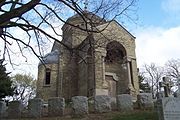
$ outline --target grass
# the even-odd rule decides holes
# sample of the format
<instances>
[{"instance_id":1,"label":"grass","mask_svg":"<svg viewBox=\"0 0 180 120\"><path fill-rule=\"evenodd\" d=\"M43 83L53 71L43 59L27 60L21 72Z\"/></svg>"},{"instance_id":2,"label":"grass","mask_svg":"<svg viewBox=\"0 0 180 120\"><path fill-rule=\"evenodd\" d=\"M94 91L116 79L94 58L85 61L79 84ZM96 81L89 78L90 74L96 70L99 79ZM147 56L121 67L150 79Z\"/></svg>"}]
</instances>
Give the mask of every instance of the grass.
<instances>
[{"instance_id":1,"label":"grass","mask_svg":"<svg viewBox=\"0 0 180 120\"><path fill-rule=\"evenodd\" d=\"M158 118L157 113L152 110L135 110L131 112L124 112L114 111L106 113L91 113L87 115L86 115L83 117L77 117L75 118L70 115L66 115L62 117L44 117L36 120L158 120ZM13 119L16 120L35 120L32 118L22 118L20 119Z\"/></svg>"},{"instance_id":2,"label":"grass","mask_svg":"<svg viewBox=\"0 0 180 120\"><path fill-rule=\"evenodd\" d=\"M114 116L111 120L158 120L158 116L156 112L152 111L133 111L135 112L127 113L122 113Z\"/></svg>"}]
</instances>

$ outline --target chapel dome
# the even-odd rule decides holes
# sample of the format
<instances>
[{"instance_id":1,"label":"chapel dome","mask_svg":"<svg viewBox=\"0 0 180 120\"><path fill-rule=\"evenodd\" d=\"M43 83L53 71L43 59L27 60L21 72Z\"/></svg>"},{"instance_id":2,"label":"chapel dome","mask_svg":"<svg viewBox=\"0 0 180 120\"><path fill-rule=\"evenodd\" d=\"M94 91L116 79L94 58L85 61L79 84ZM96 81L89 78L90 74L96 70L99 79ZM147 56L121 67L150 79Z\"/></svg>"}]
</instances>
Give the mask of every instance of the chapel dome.
<instances>
[{"instance_id":1,"label":"chapel dome","mask_svg":"<svg viewBox=\"0 0 180 120\"><path fill-rule=\"evenodd\" d=\"M84 12L83 10L80 16L80 14L76 14L66 20L66 23L69 23L67 24L65 24L63 25L62 30L63 30L67 27L65 26L69 26L70 25L68 24L73 24L75 26L81 26L85 24L85 20L84 22L85 19L88 24L90 21L92 26L96 26L106 23L106 20L95 14L86 10ZM82 17L83 15L84 19Z\"/></svg>"},{"instance_id":2,"label":"chapel dome","mask_svg":"<svg viewBox=\"0 0 180 120\"><path fill-rule=\"evenodd\" d=\"M93 13L86 10L82 12L80 16L80 14L76 14L67 19L67 22L72 21L79 19L82 21L85 21L83 20L81 15L83 15L85 19L97 20L101 20L102 22L102 20L106 21L97 15Z\"/></svg>"},{"instance_id":3,"label":"chapel dome","mask_svg":"<svg viewBox=\"0 0 180 120\"><path fill-rule=\"evenodd\" d=\"M57 50L55 50L47 54L42 58L43 62L43 64L40 60L39 65L46 64L57 64L58 62L59 55L59 51Z\"/></svg>"}]
</instances>

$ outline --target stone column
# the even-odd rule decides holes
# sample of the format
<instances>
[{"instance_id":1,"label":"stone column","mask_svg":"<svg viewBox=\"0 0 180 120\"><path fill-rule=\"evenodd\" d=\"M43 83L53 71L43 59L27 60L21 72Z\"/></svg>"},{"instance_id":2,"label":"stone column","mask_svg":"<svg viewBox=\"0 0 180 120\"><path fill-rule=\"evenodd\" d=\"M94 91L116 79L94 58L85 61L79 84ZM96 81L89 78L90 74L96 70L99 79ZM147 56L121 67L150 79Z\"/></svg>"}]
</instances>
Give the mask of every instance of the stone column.
<instances>
[{"instance_id":1,"label":"stone column","mask_svg":"<svg viewBox=\"0 0 180 120\"><path fill-rule=\"evenodd\" d=\"M105 62L106 52L107 54L106 50L105 50L101 52L102 64L102 78L103 76L102 82L102 86L103 88L107 88L107 84L105 80Z\"/></svg>"},{"instance_id":2,"label":"stone column","mask_svg":"<svg viewBox=\"0 0 180 120\"><path fill-rule=\"evenodd\" d=\"M63 95L62 89L64 88L62 88L63 84L63 70L62 72L63 68L63 62L62 55L60 55L59 60L59 62L58 66L59 64L58 68L58 72L59 70L58 75L57 88L57 95L58 93L57 97L62 97Z\"/></svg>"},{"instance_id":3,"label":"stone column","mask_svg":"<svg viewBox=\"0 0 180 120\"><path fill-rule=\"evenodd\" d=\"M131 61L128 57L126 61L127 61L127 67L128 81L128 89L132 90L131 89L133 88L131 80L131 76L130 65L130 61Z\"/></svg>"},{"instance_id":4,"label":"stone column","mask_svg":"<svg viewBox=\"0 0 180 120\"><path fill-rule=\"evenodd\" d=\"M105 81L105 68L104 59L106 55L106 50L103 48L99 48L95 50L95 95L108 95L108 90L104 89L103 90L103 85Z\"/></svg>"},{"instance_id":5,"label":"stone column","mask_svg":"<svg viewBox=\"0 0 180 120\"><path fill-rule=\"evenodd\" d=\"M126 62L127 70L128 80L127 93L133 95L135 91L135 90L132 84L131 76L131 72L130 68L131 70L130 65L131 59L127 57L126 60L127 64Z\"/></svg>"}]
</instances>

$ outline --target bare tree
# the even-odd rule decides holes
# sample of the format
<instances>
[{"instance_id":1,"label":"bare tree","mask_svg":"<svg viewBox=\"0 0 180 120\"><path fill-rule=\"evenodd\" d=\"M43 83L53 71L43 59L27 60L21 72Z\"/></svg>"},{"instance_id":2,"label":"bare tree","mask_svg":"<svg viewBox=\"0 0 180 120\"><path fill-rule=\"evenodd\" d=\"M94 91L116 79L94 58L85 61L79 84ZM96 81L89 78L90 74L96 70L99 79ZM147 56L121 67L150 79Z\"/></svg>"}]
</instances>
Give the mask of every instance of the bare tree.
<instances>
[{"instance_id":1,"label":"bare tree","mask_svg":"<svg viewBox=\"0 0 180 120\"><path fill-rule=\"evenodd\" d=\"M148 83L147 79L145 75L145 72L143 71L139 72L141 71L138 71L138 76L139 84L140 92L151 92L151 88L149 82Z\"/></svg>"},{"instance_id":2,"label":"bare tree","mask_svg":"<svg viewBox=\"0 0 180 120\"><path fill-rule=\"evenodd\" d=\"M169 60L165 65L166 71L166 75L172 78L172 79L176 79L180 77L180 59L175 59L177 60L173 59L171 60Z\"/></svg>"},{"instance_id":3,"label":"bare tree","mask_svg":"<svg viewBox=\"0 0 180 120\"><path fill-rule=\"evenodd\" d=\"M155 98L156 97L156 93L159 92L159 83L161 80L164 74L164 68L156 65L157 64L152 63L149 65L145 64L143 68L144 76L145 74L145 79L147 82L151 87L152 96Z\"/></svg>"},{"instance_id":4,"label":"bare tree","mask_svg":"<svg viewBox=\"0 0 180 120\"><path fill-rule=\"evenodd\" d=\"M11 53L13 53L11 46L16 43L19 51L23 57L28 58L23 52L28 49L35 54L41 61L43 52L42 47L48 40L58 41L57 42L64 46L69 50L73 50L74 49L62 42L56 37L61 37L62 35L57 28L61 26L65 23L84 31L88 33L97 32L102 32L95 29L95 23L91 19L84 15L84 11L88 8L92 13L100 16L102 20L107 19L111 21L115 19L123 22L123 20L134 20L132 17L136 9L136 4L137 0L89 0L87 7L87 1L85 4L85 9L83 4L86 0L0 0L0 40L3 45L3 51L2 49L3 58L5 58L6 53L11 63ZM66 19L74 13L79 15L83 19L85 23L85 28L74 25L70 23L66 22ZM21 31L26 38L22 38L16 34ZM32 46L36 43L37 49ZM54 36L49 32L49 30L53 32ZM88 26L91 26L90 29L88 29Z\"/></svg>"},{"instance_id":5,"label":"bare tree","mask_svg":"<svg viewBox=\"0 0 180 120\"><path fill-rule=\"evenodd\" d=\"M15 94L12 97L13 101L16 100L18 100L25 104L27 104L28 100L34 98L36 94L36 81L29 73L28 75L24 74L25 75L21 74L16 74L16 75L12 77L13 87L15 87L15 91L14 89Z\"/></svg>"},{"instance_id":6,"label":"bare tree","mask_svg":"<svg viewBox=\"0 0 180 120\"><path fill-rule=\"evenodd\" d=\"M165 65L165 71L166 77L167 75L170 79L170 81L173 85L173 87L177 86L178 85L178 81L177 81L179 77L180 79L180 59L171 59L173 60L169 60Z\"/></svg>"}]
</instances>

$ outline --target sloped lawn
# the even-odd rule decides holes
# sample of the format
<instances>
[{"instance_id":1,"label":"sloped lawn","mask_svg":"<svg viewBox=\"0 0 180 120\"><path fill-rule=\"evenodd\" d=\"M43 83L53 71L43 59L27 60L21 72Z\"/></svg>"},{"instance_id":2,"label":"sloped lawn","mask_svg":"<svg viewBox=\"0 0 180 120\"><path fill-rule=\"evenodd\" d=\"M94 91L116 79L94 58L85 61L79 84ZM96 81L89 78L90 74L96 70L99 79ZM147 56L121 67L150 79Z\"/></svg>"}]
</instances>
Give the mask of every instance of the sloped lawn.
<instances>
[{"instance_id":1,"label":"sloped lawn","mask_svg":"<svg viewBox=\"0 0 180 120\"><path fill-rule=\"evenodd\" d=\"M116 115L110 120L158 120L158 116L156 112L152 111L146 111L148 110L144 111L136 111L128 113L122 113L118 115Z\"/></svg>"}]
</instances>

